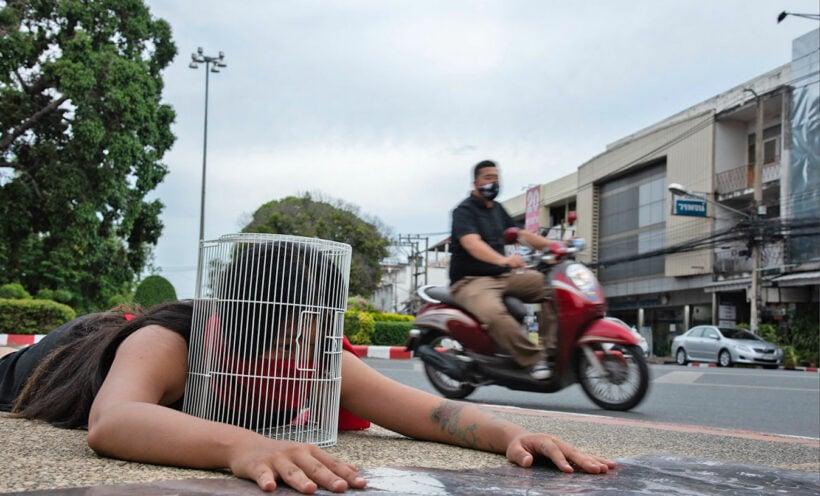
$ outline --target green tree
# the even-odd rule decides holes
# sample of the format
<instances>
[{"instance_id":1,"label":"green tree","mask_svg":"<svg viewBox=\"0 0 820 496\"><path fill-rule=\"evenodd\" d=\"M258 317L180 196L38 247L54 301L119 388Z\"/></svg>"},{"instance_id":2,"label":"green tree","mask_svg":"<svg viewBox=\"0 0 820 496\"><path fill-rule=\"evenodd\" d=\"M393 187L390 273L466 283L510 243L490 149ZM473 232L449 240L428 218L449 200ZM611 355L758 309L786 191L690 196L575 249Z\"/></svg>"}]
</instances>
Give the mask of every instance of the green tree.
<instances>
[{"instance_id":1,"label":"green tree","mask_svg":"<svg viewBox=\"0 0 820 496\"><path fill-rule=\"evenodd\" d=\"M173 301L177 299L177 295L173 286L167 279L159 275L150 275L141 281L138 285L134 294L134 301L143 307L148 308L163 302Z\"/></svg>"},{"instance_id":2,"label":"green tree","mask_svg":"<svg viewBox=\"0 0 820 496\"><path fill-rule=\"evenodd\" d=\"M137 274L141 272L163 229L159 217L163 204L145 198L163 179L168 169L159 161L175 140L170 128L176 116L170 106L160 103L163 86L161 72L177 54L168 23L152 16L142 0L0 0L0 282L18 281L34 293L45 289L71 291L72 305L81 310L100 308L114 295L128 293Z\"/></svg>"},{"instance_id":3,"label":"green tree","mask_svg":"<svg viewBox=\"0 0 820 496\"><path fill-rule=\"evenodd\" d=\"M349 295L371 295L377 288L381 278L381 270L380 261L388 255L389 239L381 232L386 230L377 219L365 220L359 216L357 207L332 200L314 200L309 193L298 197L287 197L281 200L274 200L263 205L254 213L252 221L244 228L243 232L282 234L318 238L340 242L352 245L352 254Z\"/></svg>"}]
</instances>

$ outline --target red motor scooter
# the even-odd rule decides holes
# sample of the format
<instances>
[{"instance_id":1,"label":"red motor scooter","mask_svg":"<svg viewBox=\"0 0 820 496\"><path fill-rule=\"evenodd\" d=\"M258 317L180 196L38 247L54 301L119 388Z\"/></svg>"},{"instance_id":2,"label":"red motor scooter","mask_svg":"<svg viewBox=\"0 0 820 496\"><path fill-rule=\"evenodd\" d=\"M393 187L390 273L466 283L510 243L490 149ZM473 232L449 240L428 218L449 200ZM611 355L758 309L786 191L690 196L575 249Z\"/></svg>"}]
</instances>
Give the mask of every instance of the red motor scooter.
<instances>
[{"instance_id":1,"label":"red motor scooter","mask_svg":"<svg viewBox=\"0 0 820 496\"><path fill-rule=\"evenodd\" d=\"M648 365L636 338L626 327L605 319L606 303L601 287L592 271L574 259L574 254L583 249L583 241L575 239L572 246L555 241L545 253L530 250L528 264L545 274L545 282L552 285L560 324L559 341L550 380L535 380L498 347L476 318L451 300L448 287L424 286L417 293L426 302L417 314L406 347L423 361L426 374L434 387L445 397L456 399L467 397L480 385L500 385L515 390L552 393L578 382L591 400L600 407L612 410L629 410L640 403L648 391L649 381ZM505 303L509 311L522 325L522 332L526 332L524 322L528 312L522 301L508 296ZM509 245L518 241L518 229L505 231L505 240Z\"/></svg>"}]
</instances>

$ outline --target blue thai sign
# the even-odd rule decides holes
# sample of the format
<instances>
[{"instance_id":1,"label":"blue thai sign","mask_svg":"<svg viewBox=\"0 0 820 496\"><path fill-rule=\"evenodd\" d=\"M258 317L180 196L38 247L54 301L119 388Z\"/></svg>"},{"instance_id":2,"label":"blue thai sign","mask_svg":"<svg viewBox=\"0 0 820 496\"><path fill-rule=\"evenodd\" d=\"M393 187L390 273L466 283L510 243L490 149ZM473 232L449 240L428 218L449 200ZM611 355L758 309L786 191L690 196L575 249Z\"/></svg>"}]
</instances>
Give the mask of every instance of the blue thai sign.
<instances>
[{"instance_id":1,"label":"blue thai sign","mask_svg":"<svg viewBox=\"0 0 820 496\"><path fill-rule=\"evenodd\" d=\"M707 217L706 201L701 199L675 198L673 206L673 214L676 215L692 216L703 217Z\"/></svg>"}]
</instances>

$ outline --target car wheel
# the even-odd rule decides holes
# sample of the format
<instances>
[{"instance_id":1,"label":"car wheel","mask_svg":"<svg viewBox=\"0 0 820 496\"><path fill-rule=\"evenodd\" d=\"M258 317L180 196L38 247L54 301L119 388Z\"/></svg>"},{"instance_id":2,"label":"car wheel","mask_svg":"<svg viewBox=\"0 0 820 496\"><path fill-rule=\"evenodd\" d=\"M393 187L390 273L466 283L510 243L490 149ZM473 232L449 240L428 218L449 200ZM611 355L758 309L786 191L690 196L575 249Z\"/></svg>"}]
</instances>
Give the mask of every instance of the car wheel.
<instances>
[{"instance_id":1,"label":"car wheel","mask_svg":"<svg viewBox=\"0 0 820 496\"><path fill-rule=\"evenodd\" d=\"M685 350L683 348L679 348L676 354L676 363L679 365L683 366L687 364L688 362Z\"/></svg>"},{"instance_id":2,"label":"car wheel","mask_svg":"<svg viewBox=\"0 0 820 496\"><path fill-rule=\"evenodd\" d=\"M718 358L718 362L719 366L724 367L730 367L732 364L731 355L729 351L725 349L720 351Z\"/></svg>"}]
</instances>

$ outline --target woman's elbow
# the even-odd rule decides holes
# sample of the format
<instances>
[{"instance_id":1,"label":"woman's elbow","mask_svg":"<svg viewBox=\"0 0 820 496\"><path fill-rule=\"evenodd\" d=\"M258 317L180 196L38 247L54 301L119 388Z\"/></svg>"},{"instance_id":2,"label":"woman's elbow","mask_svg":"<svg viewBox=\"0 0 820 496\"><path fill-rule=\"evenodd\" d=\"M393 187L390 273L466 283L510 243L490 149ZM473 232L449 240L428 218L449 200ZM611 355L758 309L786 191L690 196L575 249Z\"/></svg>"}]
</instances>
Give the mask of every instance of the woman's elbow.
<instances>
[{"instance_id":1,"label":"woman's elbow","mask_svg":"<svg viewBox=\"0 0 820 496\"><path fill-rule=\"evenodd\" d=\"M115 436L110 427L111 422L107 422L98 415L91 415L88 423L87 446L99 455L108 456L112 455L111 448L114 443Z\"/></svg>"},{"instance_id":2,"label":"woman's elbow","mask_svg":"<svg viewBox=\"0 0 820 496\"><path fill-rule=\"evenodd\" d=\"M105 443L105 436L102 429L96 426L89 425L88 429L87 442L89 448L99 455L103 455L107 454Z\"/></svg>"}]
</instances>

